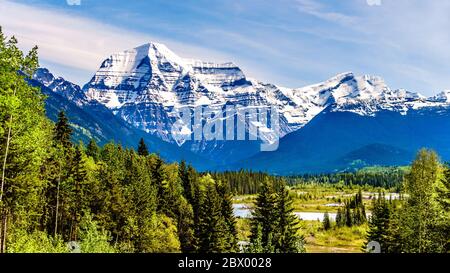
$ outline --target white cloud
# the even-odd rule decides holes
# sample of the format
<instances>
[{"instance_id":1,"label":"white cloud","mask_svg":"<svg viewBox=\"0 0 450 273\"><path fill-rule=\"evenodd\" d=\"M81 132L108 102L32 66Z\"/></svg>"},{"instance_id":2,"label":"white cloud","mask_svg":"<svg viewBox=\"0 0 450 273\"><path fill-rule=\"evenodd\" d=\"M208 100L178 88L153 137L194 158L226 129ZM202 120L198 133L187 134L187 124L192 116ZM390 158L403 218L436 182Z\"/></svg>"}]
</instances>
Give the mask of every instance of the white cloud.
<instances>
[{"instance_id":1,"label":"white cloud","mask_svg":"<svg viewBox=\"0 0 450 273\"><path fill-rule=\"evenodd\" d=\"M297 0L298 7L299 11L316 17L325 20L345 25L348 25L354 23L354 17L341 13L333 11L327 11L326 6L317 1L309 0Z\"/></svg>"},{"instance_id":2,"label":"white cloud","mask_svg":"<svg viewBox=\"0 0 450 273\"><path fill-rule=\"evenodd\" d=\"M104 24L87 18L79 17L57 9L46 9L29 6L8 1L0 0L0 25L7 36L15 35L18 39L20 47L24 50L28 50L35 45L39 46L40 59L47 63L51 63L79 70L83 70L87 73L93 74L104 59L112 53L123 51L151 41L164 43L178 54L184 57L197 58L201 57L213 61L224 61L228 59L225 54L204 48L132 31ZM68 74L68 80L74 80Z\"/></svg>"}]
</instances>

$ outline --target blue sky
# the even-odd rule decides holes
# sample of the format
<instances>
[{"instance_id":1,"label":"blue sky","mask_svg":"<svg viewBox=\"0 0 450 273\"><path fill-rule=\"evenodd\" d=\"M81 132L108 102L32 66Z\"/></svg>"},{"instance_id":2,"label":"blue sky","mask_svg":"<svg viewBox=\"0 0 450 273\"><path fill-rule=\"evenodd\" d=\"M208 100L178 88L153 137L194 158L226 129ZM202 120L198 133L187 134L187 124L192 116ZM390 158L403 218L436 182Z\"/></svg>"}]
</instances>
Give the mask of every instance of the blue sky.
<instances>
[{"instance_id":1,"label":"blue sky","mask_svg":"<svg viewBox=\"0 0 450 273\"><path fill-rule=\"evenodd\" d=\"M82 84L88 81L104 58L112 53L134 47L149 41L162 42L182 57L196 58L211 61L232 61L239 65L249 77L288 87L299 87L325 80L338 73L352 71L358 74L371 74L383 77L392 88L403 88L426 95L431 95L450 88L450 4L448 0L357 0L335 1L307 0L279 0L275 1L253 0L104 0L81 0L81 5L68 5L66 0L24 0L18 1L0 0L0 24L8 35L15 34L25 50L36 43L40 46L41 64L69 80Z\"/></svg>"}]
</instances>

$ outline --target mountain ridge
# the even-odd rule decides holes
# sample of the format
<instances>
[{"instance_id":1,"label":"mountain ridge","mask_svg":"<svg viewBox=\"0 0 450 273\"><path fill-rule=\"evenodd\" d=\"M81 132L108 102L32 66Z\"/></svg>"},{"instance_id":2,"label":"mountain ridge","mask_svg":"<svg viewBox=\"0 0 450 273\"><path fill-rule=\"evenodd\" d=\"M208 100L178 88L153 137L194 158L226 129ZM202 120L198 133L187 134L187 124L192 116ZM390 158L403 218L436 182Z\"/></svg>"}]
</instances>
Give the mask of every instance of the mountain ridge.
<instances>
[{"instance_id":1,"label":"mountain ridge","mask_svg":"<svg viewBox=\"0 0 450 273\"><path fill-rule=\"evenodd\" d=\"M257 157L261 154L258 142L248 140L244 141L195 140L176 142L171 133L171 128L177 120L171 113L175 110L186 107L192 110L200 106L207 106L215 110L224 111L224 106L263 107L273 106L280 113L280 151L284 149L285 138L290 139L314 121L321 120L323 115L336 116L332 113L348 113L367 118L373 122L378 122L377 115L382 119L385 112L397 113L401 116L415 116L419 113L433 117L434 113L445 112L450 108L450 91L444 91L429 98L404 89L391 89L381 77L368 75L356 75L351 72L344 72L319 83L298 88L287 88L249 78L245 74L237 65L231 62L223 63L207 62L179 57L164 45L157 43L148 43L138 47L113 54L104 60L90 81L81 88L61 78L50 78L43 70L35 76L44 86L62 94L67 100L72 101L80 107L97 103L109 110L113 115L126 123L128 127L142 131L169 144L179 146L180 151L188 151L213 162L218 166L237 166L235 162L244 162L248 159ZM410 153L409 148L400 147L386 141L377 146L372 142L353 148L375 147L381 151L405 150L405 154ZM332 155L337 158L352 154L352 150L344 149L340 155ZM246 133L250 134L248 121L246 120Z\"/></svg>"}]
</instances>

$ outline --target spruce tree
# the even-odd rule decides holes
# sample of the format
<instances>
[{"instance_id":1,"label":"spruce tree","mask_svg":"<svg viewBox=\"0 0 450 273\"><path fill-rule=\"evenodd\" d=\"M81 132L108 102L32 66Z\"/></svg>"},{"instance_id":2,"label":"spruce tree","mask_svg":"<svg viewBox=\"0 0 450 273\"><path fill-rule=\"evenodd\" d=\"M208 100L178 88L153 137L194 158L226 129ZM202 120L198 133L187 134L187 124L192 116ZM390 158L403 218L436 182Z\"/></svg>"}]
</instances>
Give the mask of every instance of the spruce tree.
<instances>
[{"instance_id":1,"label":"spruce tree","mask_svg":"<svg viewBox=\"0 0 450 273\"><path fill-rule=\"evenodd\" d=\"M257 239L258 233L258 227L262 228L261 229L261 243L264 249L269 245L273 245L272 239L268 236L273 234L274 231L277 224L276 205L276 193L273 186L272 182L269 181L269 179L265 179L260 186L259 192L256 200L255 207L252 215L251 222L251 230L250 243L254 244Z\"/></svg>"},{"instance_id":2,"label":"spruce tree","mask_svg":"<svg viewBox=\"0 0 450 273\"><path fill-rule=\"evenodd\" d=\"M233 208L232 197L227 184L217 181L217 189L219 196L221 200L221 214L224 219L225 225L225 243L224 252L238 252L238 242L236 225L236 221Z\"/></svg>"},{"instance_id":3,"label":"spruce tree","mask_svg":"<svg viewBox=\"0 0 450 273\"><path fill-rule=\"evenodd\" d=\"M198 251L204 253L218 253L222 252L227 248L226 235L227 232L225 220L222 214L221 201L216 189L215 181L209 175L205 175L200 181L204 197L200 206L200 213L199 211L200 218L199 225L200 223L199 246Z\"/></svg>"},{"instance_id":4,"label":"spruce tree","mask_svg":"<svg viewBox=\"0 0 450 273\"><path fill-rule=\"evenodd\" d=\"M274 244L275 252L284 253L295 253L299 252L298 245L299 239L299 235L297 234L299 221L293 212L292 199L289 195L289 191L287 187L282 184L277 191L276 204L275 210L277 219L275 229L272 234L273 234L275 243Z\"/></svg>"},{"instance_id":5,"label":"spruce tree","mask_svg":"<svg viewBox=\"0 0 450 273\"><path fill-rule=\"evenodd\" d=\"M66 117L65 112L61 110L58 115L58 120L55 126L54 133L55 137L54 138L57 143L62 145L63 147L67 149L72 147L71 137L72 131L71 127L70 127L68 118Z\"/></svg>"},{"instance_id":6,"label":"spruce tree","mask_svg":"<svg viewBox=\"0 0 450 273\"><path fill-rule=\"evenodd\" d=\"M86 182L87 172L85 168L85 162L83 156L82 149L77 146L75 151L75 155L73 161L72 172L71 170L73 184L72 189L73 193L72 194L73 198L72 203L72 220L70 234L70 239L76 241L78 237L78 228L81 221L83 210L87 208L89 204L87 204L87 197L85 193L85 186Z\"/></svg>"},{"instance_id":7,"label":"spruce tree","mask_svg":"<svg viewBox=\"0 0 450 273\"><path fill-rule=\"evenodd\" d=\"M141 156L148 156L149 154L148 148L147 147L143 138L141 138L139 142L138 150L138 154Z\"/></svg>"},{"instance_id":8,"label":"spruce tree","mask_svg":"<svg viewBox=\"0 0 450 273\"><path fill-rule=\"evenodd\" d=\"M98 161L100 157L100 149L95 140L96 139L91 138L86 148L86 155L91 157L96 161Z\"/></svg>"},{"instance_id":9,"label":"spruce tree","mask_svg":"<svg viewBox=\"0 0 450 273\"><path fill-rule=\"evenodd\" d=\"M325 212L323 222L323 228L324 230L328 230L331 229L331 222L328 212Z\"/></svg>"},{"instance_id":10,"label":"spruce tree","mask_svg":"<svg viewBox=\"0 0 450 273\"><path fill-rule=\"evenodd\" d=\"M339 227L343 227L345 224L345 218L343 214L343 210L340 208L339 207L336 215L336 226Z\"/></svg>"},{"instance_id":11,"label":"spruce tree","mask_svg":"<svg viewBox=\"0 0 450 273\"><path fill-rule=\"evenodd\" d=\"M158 201L158 211L163 213L167 213L170 209L168 206L169 200L168 201L167 183L165 175L165 173L163 161L159 156L156 156L152 168L152 179L153 183L155 183L157 191Z\"/></svg>"},{"instance_id":12,"label":"spruce tree","mask_svg":"<svg viewBox=\"0 0 450 273\"><path fill-rule=\"evenodd\" d=\"M382 252L386 252L386 242L388 234L390 223L392 216L391 205L385 198L384 193L378 192L378 198L374 198L372 201L372 214L369 223L369 229L366 236L367 239L364 248L366 248L367 244L372 241L377 242L380 244Z\"/></svg>"}]
</instances>

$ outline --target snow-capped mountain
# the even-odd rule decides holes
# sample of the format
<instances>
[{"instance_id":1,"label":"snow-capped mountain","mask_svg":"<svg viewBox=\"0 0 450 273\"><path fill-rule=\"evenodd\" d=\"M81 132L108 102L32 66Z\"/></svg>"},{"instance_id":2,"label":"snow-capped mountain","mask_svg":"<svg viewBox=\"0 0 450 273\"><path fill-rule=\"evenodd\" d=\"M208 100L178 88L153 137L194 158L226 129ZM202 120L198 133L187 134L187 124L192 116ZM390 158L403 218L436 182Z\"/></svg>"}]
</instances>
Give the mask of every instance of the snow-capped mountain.
<instances>
[{"instance_id":1,"label":"snow-capped mountain","mask_svg":"<svg viewBox=\"0 0 450 273\"><path fill-rule=\"evenodd\" d=\"M104 61L94 77L83 88L89 99L98 101L112 110L126 121L169 142L173 141L170 128L175 120L168 114L175 108L203 105L214 107L222 107L226 104L246 106L276 106L281 118L280 123L280 137L301 128L326 108L332 107L334 111L345 111L372 116L383 110L395 111L405 114L410 110L424 107L448 105L445 94L428 99L418 94L402 90L391 90L380 77L368 76L357 76L350 72L338 75L322 83L300 88L285 88L247 78L242 70L233 63L225 63L221 64L181 58L160 43L150 43L112 55Z\"/></svg>"},{"instance_id":2,"label":"snow-capped mountain","mask_svg":"<svg viewBox=\"0 0 450 273\"><path fill-rule=\"evenodd\" d=\"M287 88L249 78L238 66L232 63L213 63L179 57L162 44L150 43L112 55L105 60L92 78L82 89L76 85L54 76L46 69L39 69L34 76L35 80L53 92L62 96L88 112L97 111L92 105L103 105L101 112L109 111L111 115L125 122L126 126L144 131L170 145L172 152L178 144L180 151L192 152L223 166L237 162L236 169L246 166L253 169L289 172L302 164L310 169L314 166L334 166L330 158L343 158L347 161L367 150L376 149L382 154L402 151L402 156L394 156L390 158L406 158L421 146L437 146L445 155L448 142L440 136L446 135L438 124L445 123L450 112L450 89L429 98L403 89L392 90L381 77L366 75L361 76L348 72L337 75L321 83L299 88ZM186 107L192 110L199 106L206 106L223 111L230 105L254 108L275 107L280 116L280 149L274 153L260 153L260 144L254 141L189 140L179 142L172 134L171 129L177 118L172 111ZM421 121L420 127L422 131L434 135L424 136L414 130L417 120ZM250 134L250 125L246 122L245 133ZM335 139L335 143L327 143L330 136ZM279 162L280 166L273 165L273 160ZM338 131L340 138L332 135ZM301 156L303 163L297 162ZM186 134L193 134L188 129ZM410 136L418 137L411 140Z\"/></svg>"}]
</instances>

